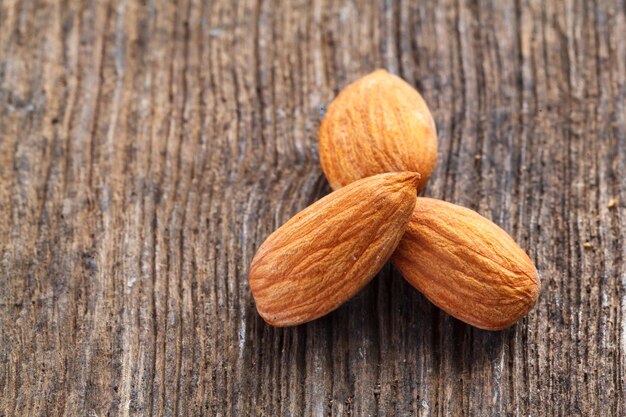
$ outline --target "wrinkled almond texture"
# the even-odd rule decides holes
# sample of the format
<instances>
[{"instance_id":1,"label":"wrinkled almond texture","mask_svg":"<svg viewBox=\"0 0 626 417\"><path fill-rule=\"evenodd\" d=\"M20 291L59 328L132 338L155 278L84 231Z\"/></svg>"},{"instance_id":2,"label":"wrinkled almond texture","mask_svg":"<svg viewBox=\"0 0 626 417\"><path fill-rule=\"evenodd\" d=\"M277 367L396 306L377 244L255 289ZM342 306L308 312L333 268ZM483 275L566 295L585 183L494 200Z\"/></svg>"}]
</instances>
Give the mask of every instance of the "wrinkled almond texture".
<instances>
[{"instance_id":1,"label":"wrinkled almond texture","mask_svg":"<svg viewBox=\"0 0 626 417\"><path fill-rule=\"evenodd\" d=\"M307 322L331 312L354 295L368 283L382 267L394 251L405 230L416 201L416 185L420 175L413 173L393 173L374 176L353 183L321 199L296 215L267 238L257 252L250 267L249 282L260 315L269 323L276 326L288 326Z\"/></svg>"},{"instance_id":2,"label":"wrinkled almond texture","mask_svg":"<svg viewBox=\"0 0 626 417\"><path fill-rule=\"evenodd\" d=\"M451 315L474 326L489 330L497 330L509 327L530 310L537 300L540 290L537 271L528 256L506 232L495 224L472 210L438 200L419 197L407 230L392 258L393 262L407 280L437 306Z\"/></svg>"},{"instance_id":3,"label":"wrinkled almond texture","mask_svg":"<svg viewBox=\"0 0 626 417\"><path fill-rule=\"evenodd\" d=\"M405 81L383 70L377 70L345 88L330 105L320 127L319 138L319 152L322 168L332 188L338 189L356 180L384 172L406 171L417 172L422 175L418 185L418 192L424 188L436 164L437 158L437 141L435 124L428 108L420 94Z\"/></svg>"}]
</instances>

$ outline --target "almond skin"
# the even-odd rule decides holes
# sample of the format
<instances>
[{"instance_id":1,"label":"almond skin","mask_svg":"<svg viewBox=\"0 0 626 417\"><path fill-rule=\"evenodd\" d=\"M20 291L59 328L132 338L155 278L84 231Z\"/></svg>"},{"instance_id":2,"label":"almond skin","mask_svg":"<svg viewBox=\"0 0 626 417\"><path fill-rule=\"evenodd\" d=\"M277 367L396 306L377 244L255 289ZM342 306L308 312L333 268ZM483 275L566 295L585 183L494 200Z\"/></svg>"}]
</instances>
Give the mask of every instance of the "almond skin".
<instances>
[{"instance_id":1,"label":"almond skin","mask_svg":"<svg viewBox=\"0 0 626 417\"><path fill-rule=\"evenodd\" d=\"M248 279L260 315L270 324L276 326L289 326L308 322L333 311L363 288L378 272L396 248L406 228L416 201L416 186L420 174L404 172L383 174L357 181L321 199L299 213L268 237L258 250L252 262Z\"/></svg>"},{"instance_id":2,"label":"almond skin","mask_svg":"<svg viewBox=\"0 0 626 417\"><path fill-rule=\"evenodd\" d=\"M322 168L332 188L336 190L356 180L380 173L402 171L418 172L421 176L418 186L418 192L424 188L436 164L437 158L437 140L435 123L425 102L419 93L402 79L383 70L377 70L346 87L330 105L320 127L319 136L319 152Z\"/></svg>"},{"instance_id":3,"label":"almond skin","mask_svg":"<svg viewBox=\"0 0 626 417\"><path fill-rule=\"evenodd\" d=\"M540 285L537 272L530 258L504 230L472 210L442 201L428 198L418 198L407 230L392 258L393 263L406 279L434 304L454 317L479 328L489 330L500 330L511 326L534 306L540 292Z\"/></svg>"}]
</instances>

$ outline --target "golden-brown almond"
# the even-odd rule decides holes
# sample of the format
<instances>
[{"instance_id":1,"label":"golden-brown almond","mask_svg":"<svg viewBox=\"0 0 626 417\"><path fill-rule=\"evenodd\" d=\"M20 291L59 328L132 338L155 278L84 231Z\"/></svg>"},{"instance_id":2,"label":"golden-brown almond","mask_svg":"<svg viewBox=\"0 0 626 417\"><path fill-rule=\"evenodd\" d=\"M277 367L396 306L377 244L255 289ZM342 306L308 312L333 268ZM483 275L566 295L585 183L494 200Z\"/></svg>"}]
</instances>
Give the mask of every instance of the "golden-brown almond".
<instances>
[{"instance_id":1,"label":"golden-brown almond","mask_svg":"<svg viewBox=\"0 0 626 417\"><path fill-rule=\"evenodd\" d=\"M489 330L497 330L509 327L528 312L536 302L540 291L540 285L537 272L530 258L505 231L489 220L469 209L435 199L418 198L408 228L392 258L393 263L410 283L436 305L451 315L476 327Z\"/></svg>"},{"instance_id":2,"label":"golden-brown almond","mask_svg":"<svg viewBox=\"0 0 626 417\"><path fill-rule=\"evenodd\" d=\"M322 168L332 188L337 189L361 178L385 172L406 171L418 172L422 175L418 185L418 192L424 188L436 164L437 158L437 140L435 123L425 102L419 93L402 79L383 70L377 70L346 87L330 105L320 127L319 136L319 152Z\"/></svg>"},{"instance_id":3,"label":"golden-brown almond","mask_svg":"<svg viewBox=\"0 0 626 417\"><path fill-rule=\"evenodd\" d=\"M268 237L258 250L250 267L249 282L259 314L270 324L277 326L288 326L304 323L329 313L353 296L371 280L393 253L405 230L416 201L416 186L420 174L405 172L383 174L363 179L330 194L300 212Z\"/></svg>"}]
</instances>

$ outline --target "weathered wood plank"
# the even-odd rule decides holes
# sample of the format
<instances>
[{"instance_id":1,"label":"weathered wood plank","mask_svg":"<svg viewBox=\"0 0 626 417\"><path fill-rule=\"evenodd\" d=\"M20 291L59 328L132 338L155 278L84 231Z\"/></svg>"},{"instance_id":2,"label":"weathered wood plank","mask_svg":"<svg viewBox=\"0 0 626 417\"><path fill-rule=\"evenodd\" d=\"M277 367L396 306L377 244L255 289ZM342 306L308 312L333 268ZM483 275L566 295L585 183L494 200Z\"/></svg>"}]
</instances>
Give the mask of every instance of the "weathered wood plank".
<instances>
[{"instance_id":1,"label":"weathered wood plank","mask_svg":"<svg viewBox=\"0 0 626 417\"><path fill-rule=\"evenodd\" d=\"M474 0L356 2L180 1L42 1L0 1L0 415L221 415L407 415L616 416L626 414L626 180L626 4L618 0L498 1ZM296 328L274 329L257 316L246 280L247 267L263 239L295 213L330 191L317 162L316 134L324 107L347 83L380 66L417 85L431 107L439 132L439 164L425 194L471 207L508 230L536 262L544 287L537 307L513 328L502 332L483 332L457 321L429 304L389 265L357 297L327 317Z\"/></svg>"}]
</instances>

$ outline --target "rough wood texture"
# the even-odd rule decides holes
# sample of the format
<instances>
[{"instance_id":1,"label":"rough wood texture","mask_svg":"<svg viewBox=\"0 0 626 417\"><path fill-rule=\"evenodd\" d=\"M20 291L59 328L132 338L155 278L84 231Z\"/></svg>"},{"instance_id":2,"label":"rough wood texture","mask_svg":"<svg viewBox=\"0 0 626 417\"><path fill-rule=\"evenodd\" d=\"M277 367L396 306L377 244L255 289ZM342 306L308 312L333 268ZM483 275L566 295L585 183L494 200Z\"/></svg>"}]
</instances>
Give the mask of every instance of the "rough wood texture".
<instances>
[{"instance_id":1,"label":"rough wood texture","mask_svg":"<svg viewBox=\"0 0 626 417\"><path fill-rule=\"evenodd\" d=\"M180 1L21 1L0 1L0 416L212 415L221 416L329 415L510 416L625 416L626 332L626 4L622 0L381 2ZM389 266L353 300L325 318L296 328L272 329L256 314L246 279L247 268L257 247L277 226L329 191L317 161L316 136L321 112L342 86L380 66L416 85L432 109L439 131L439 164L425 194L473 208L502 226L529 252L542 277L543 291L536 309L509 331L488 332L469 327L434 308Z\"/></svg>"}]
</instances>

